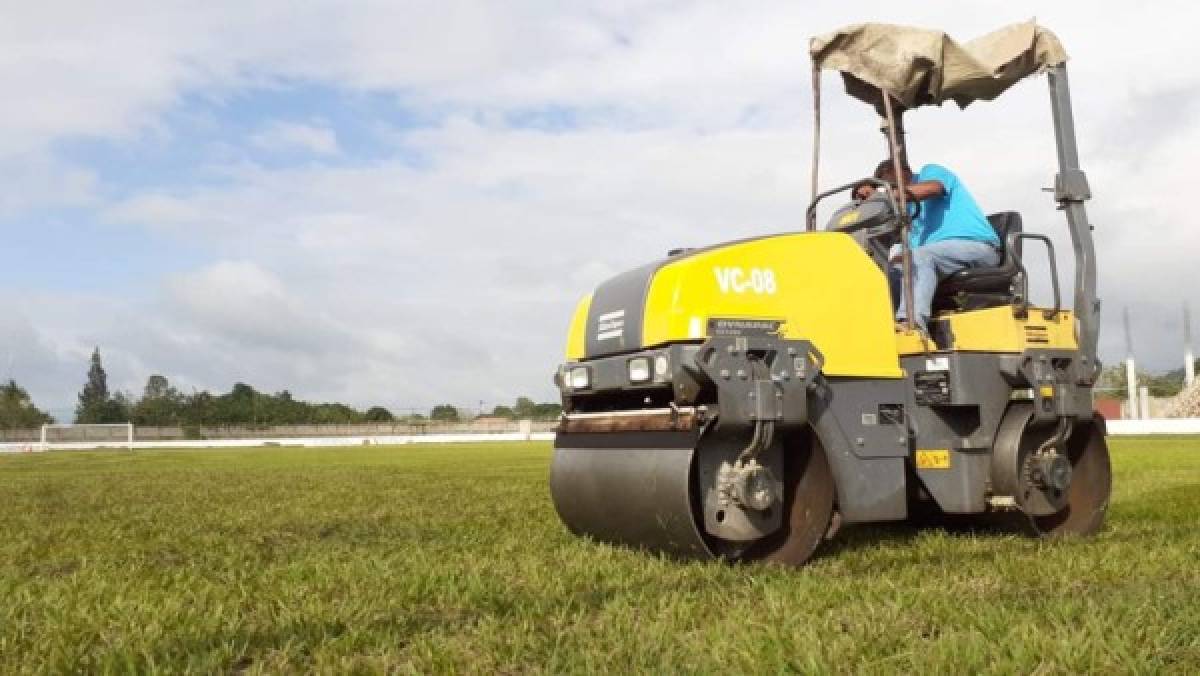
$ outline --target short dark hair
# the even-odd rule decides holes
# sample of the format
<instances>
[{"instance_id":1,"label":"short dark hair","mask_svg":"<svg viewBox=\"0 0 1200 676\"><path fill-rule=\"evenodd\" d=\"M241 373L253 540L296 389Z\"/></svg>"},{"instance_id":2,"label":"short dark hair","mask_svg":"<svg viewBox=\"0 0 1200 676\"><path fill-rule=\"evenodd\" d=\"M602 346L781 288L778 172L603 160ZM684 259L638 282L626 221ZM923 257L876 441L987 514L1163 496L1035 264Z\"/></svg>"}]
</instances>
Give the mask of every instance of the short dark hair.
<instances>
[{"instance_id":1,"label":"short dark hair","mask_svg":"<svg viewBox=\"0 0 1200 676\"><path fill-rule=\"evenodd\" d=\"M882 161L878 164L873 174L874 178L882 180L886 172L895 175L899 173L894 171L893 160L889 158ZM911 169L907 163L906 159L901 157L901 166L906 175L912 173Z\"/></svg>"}]
</instances>

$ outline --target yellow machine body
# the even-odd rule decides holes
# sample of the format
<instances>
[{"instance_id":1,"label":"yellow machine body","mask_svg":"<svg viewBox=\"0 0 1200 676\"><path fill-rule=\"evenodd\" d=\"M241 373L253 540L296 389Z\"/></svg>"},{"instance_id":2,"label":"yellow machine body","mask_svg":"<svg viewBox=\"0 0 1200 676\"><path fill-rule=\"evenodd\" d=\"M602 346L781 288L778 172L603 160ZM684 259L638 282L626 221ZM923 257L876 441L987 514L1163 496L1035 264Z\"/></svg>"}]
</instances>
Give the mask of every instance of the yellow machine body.
<instances>
[{"instance_id":1,"label":"yellow machine body","mask_svg":"<svg viewBox=\"0 0 1200 676\"><path fill-rule=\"evenodd\" d=\"M1030 348L1078 349L1073 313L1064 310L1047 319L1042 308L1030 307L1026 317L1015 317L1011 305L938 316L948 323L949 344L938 347L914 333L896 332L886 277L850 236L832 231L778 235L728 244L668 260L655 270L645 293L641 337L635 349L708 339L710 318L779 321L781 338L811 340L825 356L825 373L835 376L901 378L900 357L942 350L973 352L1018 353ZM586 333L592 298L590 294L578 303L569 328L566 357L572 361L588 359Z\"/></svg>"},{"instance_id":2,"label":"yellow machine body","mask_svg":"<svg viewBox=\"0 0 1200 676\"><path fill-rule=\"evenodd\" d=\"M641 342L633 348L648 348L676 342L692 342L707 339L711 318L780 321L780 336L787 339L807 339L817 346L825 357L824 373L839 376L901 378L887 279L850 235L822 232L778 235L720 246L667 260L653 272L644 296ZM570 328L566 358L577 361L592 356L586 353L586 327L592 299L590 295L577 306Z\"/></svg>"}]
</instances>

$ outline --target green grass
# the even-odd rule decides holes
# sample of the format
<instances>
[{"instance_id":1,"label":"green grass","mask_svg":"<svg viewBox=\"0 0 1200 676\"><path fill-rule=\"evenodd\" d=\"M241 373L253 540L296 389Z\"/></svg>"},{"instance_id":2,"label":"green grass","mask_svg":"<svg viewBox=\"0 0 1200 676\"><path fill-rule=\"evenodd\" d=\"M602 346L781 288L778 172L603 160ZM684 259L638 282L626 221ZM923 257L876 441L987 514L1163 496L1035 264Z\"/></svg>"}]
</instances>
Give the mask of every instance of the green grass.
<instances>
[{"instance_id":1,"label":"green grass","mask_svg":"<svg viewBox=\"0 0 1200 676\"><path fill-rule=\"evenodd\" d=\"M1114 499L1107 528L1095 540L1046 543L1006 535L959 534L892 526L845 530L822 557L801 570L670 561L572 538L559 525L546 491L549 446L536 444L198 451L63 453L0 457L0 673L137 671L662 672L1197 672L1200 664L1200 438L1113 439Z\"/></svg>"}]
</instances>

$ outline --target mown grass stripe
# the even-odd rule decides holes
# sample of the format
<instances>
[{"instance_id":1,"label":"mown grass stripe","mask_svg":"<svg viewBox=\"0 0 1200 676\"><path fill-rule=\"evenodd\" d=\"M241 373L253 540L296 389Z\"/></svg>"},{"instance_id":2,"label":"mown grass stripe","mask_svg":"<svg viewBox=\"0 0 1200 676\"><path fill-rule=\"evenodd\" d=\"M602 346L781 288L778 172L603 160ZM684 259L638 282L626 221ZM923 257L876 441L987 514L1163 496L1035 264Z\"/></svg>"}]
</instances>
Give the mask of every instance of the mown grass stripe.
<instances>
[{"instance_id":1,"label":"mown grass stripe","mask_svg":"<svg viewBox=\"0 0 1200 676\"><path fill-rule=\"evenodd\" d=\"M558 522L546 492L548 444L516 444L212 451L58 453L0 458L0 673L55 671L278 672L282 671L523 672L635 671L660 672L912 671L967 672L1196 671L1200 665L1200 439L1112 439L1115 480L1109 527L1094 540L1047 544L1008 536L882 526L847 529L810 567L799 570L672 561L570 537Z\"/></svg>"}]
</instances>

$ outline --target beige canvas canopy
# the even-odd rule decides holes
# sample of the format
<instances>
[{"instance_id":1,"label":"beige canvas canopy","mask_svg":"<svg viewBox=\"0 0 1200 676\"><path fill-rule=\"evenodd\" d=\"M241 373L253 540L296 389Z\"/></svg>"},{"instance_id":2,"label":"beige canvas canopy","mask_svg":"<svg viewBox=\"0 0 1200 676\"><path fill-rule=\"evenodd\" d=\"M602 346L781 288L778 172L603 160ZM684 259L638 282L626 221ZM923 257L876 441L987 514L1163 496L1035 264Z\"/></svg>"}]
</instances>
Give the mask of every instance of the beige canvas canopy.
<instances>
[{"instance_id":1,"label":"beige canvas canopy","mask_svg":"<svg viewBox=\"0 0 1200 676\"><path fill-rule=\"evenodd\" d=\"M977 100L992 100L1022 78L1067 61L1067 56L1057 37L1049 30L1029 21L1012 24L963 44L958 43L941 31L877 23L855 24L825 35L812 38L809 50L816 68L836 70L843 74L847 93L868 103L880 105L879 88L889 91L906 109L953 100L962 108Z\"/></svg>"}]
</instances>

